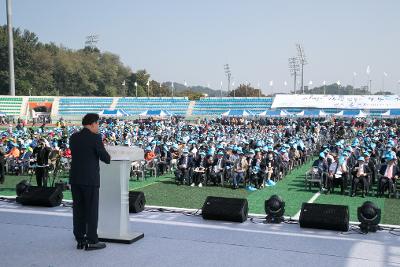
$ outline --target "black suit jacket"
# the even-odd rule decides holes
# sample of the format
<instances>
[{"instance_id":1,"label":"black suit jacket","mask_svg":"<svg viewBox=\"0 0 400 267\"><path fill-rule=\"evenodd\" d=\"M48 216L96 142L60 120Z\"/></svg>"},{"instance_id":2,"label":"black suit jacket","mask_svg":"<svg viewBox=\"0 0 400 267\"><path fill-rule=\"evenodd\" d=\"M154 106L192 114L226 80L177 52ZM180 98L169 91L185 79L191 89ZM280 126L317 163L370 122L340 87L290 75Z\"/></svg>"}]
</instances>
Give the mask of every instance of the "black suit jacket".
<instances>
[{"instance_id":1,"label":"black suit jacket","mask_svg":"<svg viewBox=\"0 0 400 267\"><path fill-rule=\"evenodd\" d=\"M394 165L393 168L392 173L393 177L397 175L398 177L400 174L400 167L399 169L398 165ZM385 165L382 165L379 171L379 173L383 176L384 176L388 165L387 164L383 164Z\"/></svg>"},{"instance_id":2,"label":"black suit jacket","mask_svg":"<svg viewBox=\"0 0 400 267\"><path fill-rule=\"evenodd\" d=\"M110 161L110 156L104 147L100 135L92 133L89 129L83 128L80 132L73 134L70 138L70 146L72 158L70 173L70 184L100 187L100 174L99 159L109 165Z\"/></svg>"}]
</instances>

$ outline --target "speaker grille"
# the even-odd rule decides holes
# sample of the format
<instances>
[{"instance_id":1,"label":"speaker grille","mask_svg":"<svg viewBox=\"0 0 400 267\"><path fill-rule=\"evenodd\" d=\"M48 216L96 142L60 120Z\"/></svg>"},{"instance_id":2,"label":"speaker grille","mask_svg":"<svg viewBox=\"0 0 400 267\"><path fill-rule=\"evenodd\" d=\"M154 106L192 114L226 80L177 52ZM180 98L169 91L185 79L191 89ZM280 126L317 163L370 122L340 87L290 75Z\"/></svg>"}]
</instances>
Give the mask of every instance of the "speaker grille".
<instances>
[{"instance_id":1,"label":"speaker grille","mask_svg":"<svg viewBox=\"0 0 400 267\"><path fill-rule=\"evenodd\" d=\"M247 220L248 212L248 204L247 199L231 198L218 197L208 196L205 201L202 208L202 215L203 219L217 220L237 222L243 222Z\"/></svg>"},{"instance_id":2,"label":"speaker grille","mask_svg":"<svg viewBox=\"0 0 400 267\"><path fill-rule=\"evenodd\" d=\"M323 204L307 203L303 203L300 215L299 221L301 227L307 228L311 228L331 230L344 231L348 231L349 227L349 213L348 206L339 205Z\"/></svg>"}]
</instances>

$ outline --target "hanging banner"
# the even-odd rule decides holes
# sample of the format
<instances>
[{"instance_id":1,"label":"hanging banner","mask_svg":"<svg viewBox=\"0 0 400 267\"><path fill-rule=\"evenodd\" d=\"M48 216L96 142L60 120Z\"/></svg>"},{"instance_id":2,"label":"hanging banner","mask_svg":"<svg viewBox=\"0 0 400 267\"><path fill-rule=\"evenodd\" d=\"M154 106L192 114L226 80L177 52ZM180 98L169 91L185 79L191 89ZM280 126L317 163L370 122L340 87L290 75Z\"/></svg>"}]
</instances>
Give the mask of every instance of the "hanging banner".
<instances>
[{"instance_id":1,"label":"hanging banner","mask_svg":"<svg viewBox=\"0 0 400 267\"><path fill-rule=\"evenodd\" d=\"M272 104L271 108L308 108L331 109L400 109L400 97L397 95L366 95L368 96L360 95L290 95L284 95L276 95Z\"/></svg>"}]
</instances>

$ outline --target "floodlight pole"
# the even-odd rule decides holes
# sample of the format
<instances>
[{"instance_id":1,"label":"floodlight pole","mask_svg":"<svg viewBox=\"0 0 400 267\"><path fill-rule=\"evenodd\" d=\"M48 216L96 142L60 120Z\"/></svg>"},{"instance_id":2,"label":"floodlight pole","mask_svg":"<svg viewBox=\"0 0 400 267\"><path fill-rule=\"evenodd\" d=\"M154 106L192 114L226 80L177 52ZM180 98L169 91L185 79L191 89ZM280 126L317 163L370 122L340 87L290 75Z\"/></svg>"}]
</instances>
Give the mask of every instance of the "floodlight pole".
<instances>
[{"instance_id":1,"label":"floodlight pole","mask_svg":"<svg viewBox=\"0 0 400 267\"><path fill-rule=\"evenodd\" d=\"M13 49L14 51L13 36L12 17L11 0L7 0L6 2L7 10L7 19L8 39L8 44L9 64L9 86L10 94L11 96L15 96L15 85L14 64L14 56Z\"/></svg>"}]
</instances>

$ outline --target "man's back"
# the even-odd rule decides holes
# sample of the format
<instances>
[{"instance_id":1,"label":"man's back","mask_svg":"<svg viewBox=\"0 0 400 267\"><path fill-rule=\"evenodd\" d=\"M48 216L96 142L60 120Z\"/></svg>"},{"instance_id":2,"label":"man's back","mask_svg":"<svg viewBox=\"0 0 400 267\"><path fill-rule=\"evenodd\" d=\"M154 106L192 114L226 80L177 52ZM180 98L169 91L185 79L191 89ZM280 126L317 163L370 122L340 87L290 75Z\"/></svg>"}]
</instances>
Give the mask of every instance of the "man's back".
<instances>
[{"instance_id":1,"label":"man's back","mask_svg":"<svg viewBox=\"0 0 400 267\"><path fill-rule=\"evenodd\" d=\"M73 134L70 139L70 146L72 157L70 176L70 184L93 186L100 187L100 176L99 159L106 163L110 163L110 156L105 149L102 143L101 136L90 132L90 130L83 128L80 132Z\"/></svg>"}]
</instances>

